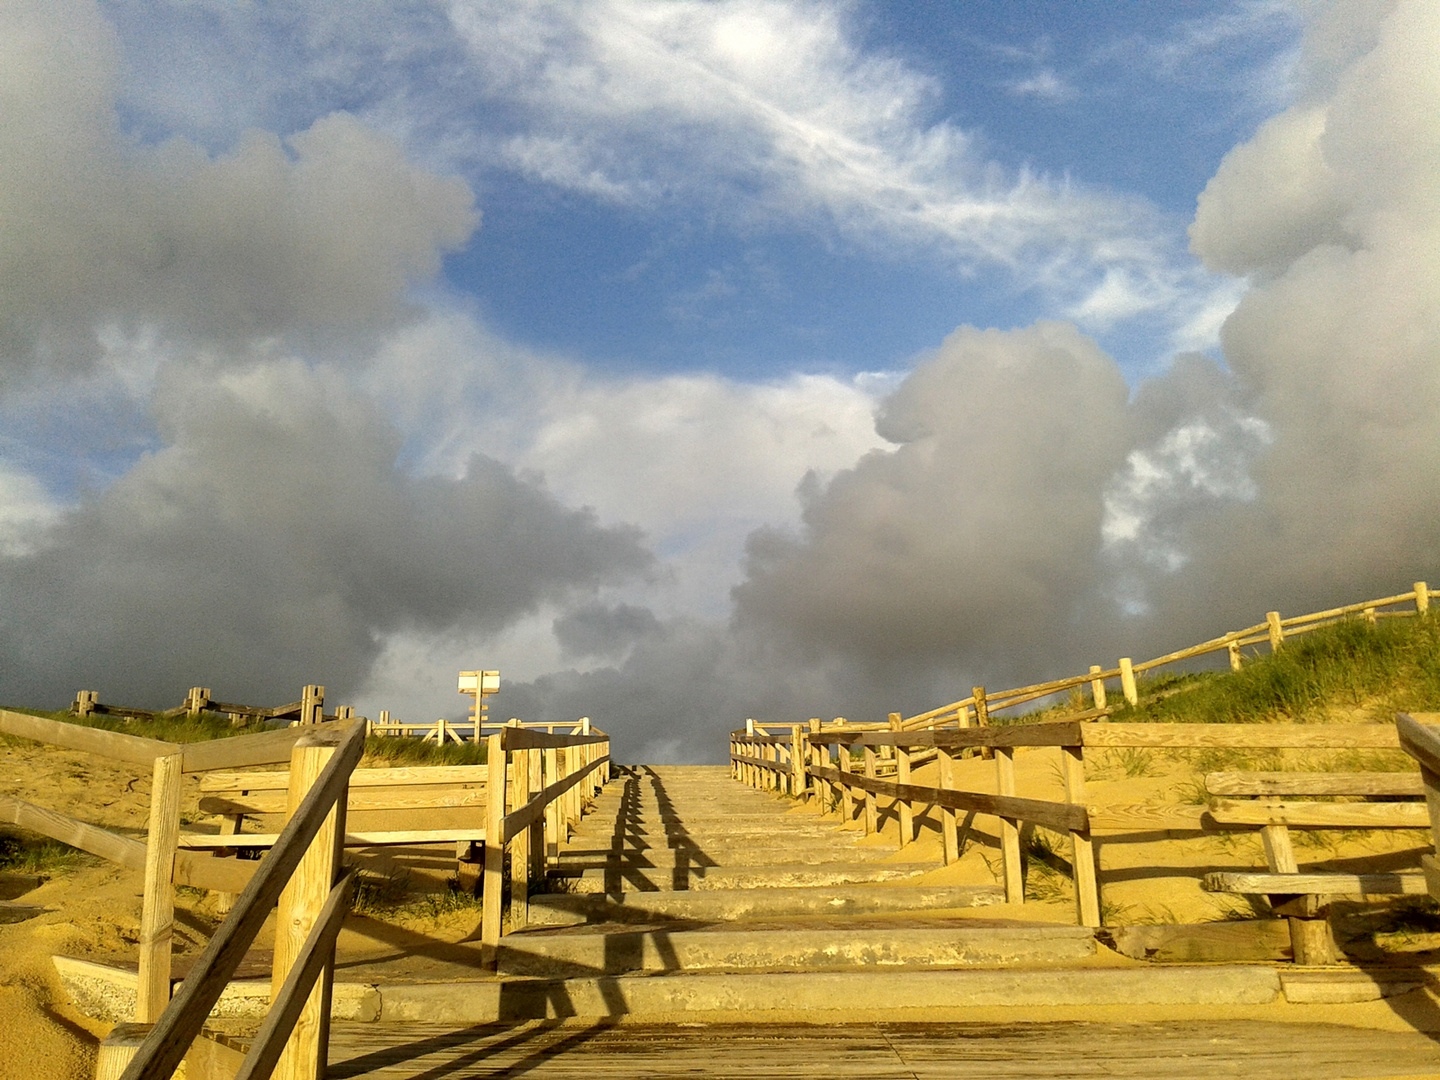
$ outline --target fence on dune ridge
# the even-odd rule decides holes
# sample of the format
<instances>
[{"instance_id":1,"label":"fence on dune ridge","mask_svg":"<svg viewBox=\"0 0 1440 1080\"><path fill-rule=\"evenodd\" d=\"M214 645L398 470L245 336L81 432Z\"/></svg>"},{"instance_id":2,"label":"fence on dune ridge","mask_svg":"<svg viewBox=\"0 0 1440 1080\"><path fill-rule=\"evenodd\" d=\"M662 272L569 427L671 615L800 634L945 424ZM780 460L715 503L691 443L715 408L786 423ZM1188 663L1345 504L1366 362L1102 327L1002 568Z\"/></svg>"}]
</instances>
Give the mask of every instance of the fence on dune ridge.
<instances>
[{"instance_id":1,"label":"fence on dune ridge","mask_svg":"<svg viewBox=\"0 0 1440 1080\"><path fill-rule=\"evenodd\" d=\"M1422 581L1408 593L1285 620L1272 611L1265 622L1141 664L1123 660L1116 668L987 695L979 686L970 698L906 718L892 712L885 724L811 720L805 724L748 723L730 734L731 773L742 783L787 794L815 798L849 822L859 817L867 834L879 830L882 815L897 821L902 846L916 839L919 819L937 810L945 865L958 860L979 814L995 821L1007 902L1024 902L1021 826L1038 826L1068 837L1077 921L1084 926L1102 925L1101 872L1097 837L1109 844L1180 834L1259 832L1268 869L1264 874L1211 873L1204 882L1209 891L1269 896L1276 912L1290 918L1295 955L1304 962L1329 963L1336 953L1320 898L1338 894L1409 894L1426 892L1421 874L1300 875L1290 838L1291 829L1423 829L1430 823L1414 775L1377 773L1208 773L1205 802L1093 806L1086 799L1084 763L1086 748L1385 750L1403 747L1393 725L1095 723L1108 718L1103 679L1121 677L1127 700L1136 701L1134 673L1225 649L1235 665L1239 647L1264 642L1279 650L1287 638L1345 618L1425 615L1429 608L1429 590ZM1017 748L1055 747L1065 794L1062 801L1016 797L1014 763ZM1089 683L1097 707L1058 720L991 726L990 712L1030 702ZM956 762L975 752L995 759L995 793L966 790L956 784ZM914 769L937 760L938 784L913 784ZM1420 714L1425 723L1440 723L1440 714ZM1386 610L1401 604L1413 605L1409 611Z\"/></svg>"}]
</instances>

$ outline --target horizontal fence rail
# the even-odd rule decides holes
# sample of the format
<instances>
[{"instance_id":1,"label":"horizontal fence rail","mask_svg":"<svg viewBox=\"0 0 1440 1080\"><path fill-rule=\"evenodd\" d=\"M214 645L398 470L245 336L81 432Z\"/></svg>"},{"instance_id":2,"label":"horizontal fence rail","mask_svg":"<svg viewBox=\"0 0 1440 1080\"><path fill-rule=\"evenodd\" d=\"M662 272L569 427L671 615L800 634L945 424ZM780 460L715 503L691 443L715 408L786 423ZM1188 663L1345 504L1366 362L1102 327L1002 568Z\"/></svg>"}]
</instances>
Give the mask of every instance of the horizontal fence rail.
<instances>
[{"instance_id":1,"label":"horizontal fence rail","mask_svg":"<svg viewBox=\"0 0 1440 1080\"><path fill-rule=\"evenodd\" d=\"M848 822L860 817L867 834L877 832L882 809L898 820L902 847L917 838L916 821L937 810L946 865L958 859L977 814L996 819L1007 903L1024 903L1020 827L1039 826L1069 837L1077 919L1083 925L1100 926L1100 881L1094 838L1104 834L1107 843L1150 840L1157 834L1260 832L1272 876L1265 879L1298 894L1324 887L1342 893L1353 881L1333 875L1299 875L1289 837L1290 829L1424 829L1432 817L1425 803L1392 801L1421 795L1421 785L1414 775L1375 773L1209 773L1205 779L1209 800L1201 804L1091 805L1085 799L1084 756L1087 749L1166 748L1185 750L1241 749L1380 750L1401 748L1402 736L1394 726L1375 724L1189 724L1097 723L1069 720L979 728L910 731L822 729L817 725L791 725L784 735L778 725L751 725L730 734L730 758L734 777L760 789L814 798ZM1020 797L1015 794L1014 753L1054 748L1065 790L1062 801ZM980 750L994 754L994 792L967 790L956 782L956 762ZM1315 930L1316 919L1301 917L1294 932L1300 956L1321 964L1333 955L1333 945ZM1205 887L1228 892L1255 891L1256 875L1210 874ZM1418 876L1381 876L1365 879L1377 890L1407 895L1421 889ZM912 783L911 773L921 759L938 761L938 785ZM894 780L879 777L880 753L894 754ZM1302 801L1306 798L1381 798L1381 802ZM1412 727L1433 738L1427 726L1411 718ZM1420 720L1440 724L1440 714L1420 714ZM1440 769L1440 743L1437 739L1435 765Z\"/></svg>"}]
</instances>

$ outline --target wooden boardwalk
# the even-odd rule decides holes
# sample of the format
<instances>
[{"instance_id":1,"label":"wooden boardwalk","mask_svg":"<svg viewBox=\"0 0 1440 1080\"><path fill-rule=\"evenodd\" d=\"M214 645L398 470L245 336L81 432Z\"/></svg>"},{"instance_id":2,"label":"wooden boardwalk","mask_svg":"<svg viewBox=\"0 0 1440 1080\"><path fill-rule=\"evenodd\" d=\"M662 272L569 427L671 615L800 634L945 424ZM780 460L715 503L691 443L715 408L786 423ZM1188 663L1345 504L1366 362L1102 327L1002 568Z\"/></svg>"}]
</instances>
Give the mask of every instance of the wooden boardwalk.
<instances>
[{"instance_id":1,"label":"wooden boardwalk","mask_svg":"<svg viewBox=\"0 0 1440 1080\"><path fill-rule=\"evenodd\" d=\"M332 1032L330 1079L365 1078L372 1080L448 1080L527 1077L533 1080L629 1080L633 1078L732 1077L744 1080L850 1078L857 1080L1066 1080L1070 1078L1125 1077L1172 1080L1357 1080L1361 1078L1440 1077L1440 1044L1427 1035L1314 1024L1208 1021L1126 1024L1052 1022L1028 1024L664 1025L569 1022L463 1028L435 1025L336 1024Z\"/></svg>"}]
</instances>

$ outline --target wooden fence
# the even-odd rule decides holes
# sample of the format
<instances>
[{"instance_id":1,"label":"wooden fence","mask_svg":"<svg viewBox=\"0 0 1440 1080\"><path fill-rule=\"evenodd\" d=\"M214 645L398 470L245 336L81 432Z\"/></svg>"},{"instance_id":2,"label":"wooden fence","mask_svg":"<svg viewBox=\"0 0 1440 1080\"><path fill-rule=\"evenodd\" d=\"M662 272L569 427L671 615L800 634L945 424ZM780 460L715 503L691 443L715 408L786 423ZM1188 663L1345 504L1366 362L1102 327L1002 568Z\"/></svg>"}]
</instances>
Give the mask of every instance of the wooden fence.
<instances>
[{"instance_id":1,"label":"wooden fence","mask_svg":"<svg viewBox=\"0 0 1440 1080\"><path fill-rule=\"evenodd\" d=\"M369 734L377 736L420 737L422 741L442 745L450 743L482 742L487 730L492 732L505 727L518 727L555 734L557 729L567 729L570 735L589 735L591 731L590 717L583 717L574 722L522 722L515 719L503 724L484 720L477 728L473 720L453 721L442 717L432 722L413 722L393 720L389 710L380 710L378 721L367 721Z\"/></svg>"},{"instance_id":2,"label":"wooden fence","mask_svg":"<svg viewBox=\"0 0 1440 1080\"><path fill-rule=\"evenodd\" d=\"M157 711L100 702L98 690L79 690L69 710L75 717L106 716L135 720L156 720L198 716L202 711L223 714L236 724L285 720L300 724L311 724L354 717L354 707L337 707L336 713L328 715L324 713L325 686L308 685L303 688L300 700L273 707L254 706L213 700L209 687L192 686L181 705L170 709Z\"/></svg>"},{"instance_id":3,"label":"wooden fence","mask_svg":"<svg viewBox=\"0 0 1440 1080\"><path fill-rule=\"evenodd\" d=\"M438 786L474 786L475 770L485 773L484 798L467 800L481 825L460 830L484 845L481 940L492 953L501 936L508 852L512 926L525 924L528 882L555 854L609 775L609 738L602 732L561 736L510 725L489 736L486 765L354 771L365 746L363 717L209 741L178 744L0 710L0 732L151 769L153 780L147 837L143 842L15 798L0 796L0 819L143 873L143 887L135 1023L119 1027L102 1047L96 1075L103 1080L169 1077L184 1057L269 912L280 903L279 924L289 931L276 937L271 1009L238 1076L258 1080L273 1074L291 1080L314 1080L323 1074L333 945L350 900L354 871L342 875L340 853L345 848L454 839L427 829L368 833L347 830L347 810L354 801L361 816L380 772L386 789L410 788L424 805ZM240 895L176 995L171 999L171 945L177 884ZM203 787L224 790L238 785L257 802L229 806L231 812L278 812L283 804L285 825L277 834L247 834L236 826L219 834L181 831L181 777L199 773ZM241 846L266 850L259 863L222 857ZM220 773L284 762L291 767L282 773Z\"/></svg>"},{"instance_id":4,"label":"wooden fence","mask_svg":"<svg viewBox=\"0 0 1440 1080\"><path fill-rule=\"evenodd\" d=\"M846 822L861 818L867 835L878 830L882 811L897 818L902 846L916 838L916 820L933 808L939 809L944 863L952 863L963 853L964 840L979 813L997 818L1006 902L1024 903L1020 826L1027 823L1069 836L1077 920L1083 926L1100 926L1102 877L1095 840L1103 834L1106 844L1154 839L1156 834L1261 832L1270 873L1264 883L1212 875L1213 890L1273 896L1358 892L1351 877L1299 876L1288 840L1288 829L1418 828L1426 821L1417 803L1297 803L1214 797L1204 803L1093 805L1086 800L1084 766L1086 749L1265 749L1346 750L1399 749L1395 727L1372 724L1161 724L1097 723L1074 719L1028 724L915 731L819 729L818 725L751 725L730 734L732 771L738 780L763 789L819 799L826 809L838 809ZM1017 749L1055 747L1064 787L1063 801L1016 797L1014 755ZM996 772L995 793L966 790L956 784L954 766L963 753L982 749L993 752ZM1369 787L1339 784L1318 792L1323 795L1379 794L1388 797L1420 793L1409 784L1377 790L1372 778ZM1391 874L1368 883L1372 893L1418 892L1418 880ZM911 774L922 754L938 759L938 785L914 785ZM1321 963L1327 948L1314 926L1297 926L1294 933L1306 935L1311 957ZM879 752L887 748L895 755L895 780L879 777ZM1422 714L1422 720L1440 724L1440 714Z\"/></svg>"},{"instance_id":5,"label":"wooden fence","mask_svg":"<svg viewBox=\"0 0 1440 1080\"><path fill-rule=\"evenodd\" d=\"M1124 656L1113 669L1093 664L1086 673L1001 691L987 691L983 685L974 687L970 696L908 717L892 714L892 725L901 730L986 726L994 713L1045 699L1068 691L1089 688L1092 707L1103 710L1107 705L1107 683L1118 679L1124 699L1131 705L1138 703L1137 676L1166 666L1222 652L1227 653L1232 669L1238 670L1243 662L1243 649L1265 644L1272 652L1281 649L1286 640L1348 618L1361 617L1373 622L1383 618L1423 615L1429 611L1430 593L1425 582L1416 582L1409 592L1299 616L1283 617L1276 611L1267 612L1265 621L1177 651L1138 663Z\"/></svg>"}]
</instances>

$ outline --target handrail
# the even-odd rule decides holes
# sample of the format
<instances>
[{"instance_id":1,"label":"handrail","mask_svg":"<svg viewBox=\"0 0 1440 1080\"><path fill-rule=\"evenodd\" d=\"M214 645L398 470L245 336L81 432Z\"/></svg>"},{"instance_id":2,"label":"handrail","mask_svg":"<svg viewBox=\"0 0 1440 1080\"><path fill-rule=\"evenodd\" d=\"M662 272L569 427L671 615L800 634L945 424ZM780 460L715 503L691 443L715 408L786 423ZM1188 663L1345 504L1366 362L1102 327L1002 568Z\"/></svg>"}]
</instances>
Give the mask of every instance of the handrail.
<instances>
[{"instance_id":1,"label":"handrail","mask_svg":"<svg viewBox=\"0 0 1440 1080\"><path fill-rule=\"evenodd\" d=\"M1212 748L1395 749L1407 729L1431 747L1440 788L1440 734L1413 720L1401 721L1402 737L1388 724L1199 724L1093 723L1074 718L990 727L877 731L791 725L789 737L738 730L730 733L730 759L736 780L768 791L817 798L825 809L838 808L849 822L861 797L866 834L879 830L877 796L888 798L898 819L902 847L916 838L915 820L927 807L938 808L946 864L960 857L956 813L990 815L999 819L1002 866L1007 899L1013 903L1024 901L1018 824L1026 822L1071 835L1077 915L1082 925L1099 926L1099 887L1091 831L1127 833L1233 831L1259 828L1406 827L1415 821L1414 808L1378 810L1350 805L1248 808L1217 799L1207 805L1090 806L1085 799L1084 753L1087 748ZM1013 756L1018 749L1056 747L1065 789L1064 800L1022 798L1016 795ZM995 754L996 788L984 792L964 789L956 782L955 763L965 753L979 750ZM912 783L911 771L932 758L938 761L939 783ZM878 750L893 752L894 779L881 779ZM852 753L864 751L863 773L858 772Z\"/></svg>"},{"instance_id":2,"label":"handrail","mask_svg":"<svg viewBox=\"0 0 1440 1080\"><path fill-rule=\"evenodd\" d=\"M179 1065L250 946L325 821L347 790L348 778L364 751L364 725L355 723L340 731L333 725L313 728L301 738L307 746L333 746L334 753L285 825L276 844L268 851L233 907L122 1074L120 1080L169 1077Z\"/></svg>"},{"instance_id":3,"label":"handrail","mask_svg":"<svg viewBox=\"0 0 1440 1080\"><path fill-rule=\"evenodd\" d=\"M1124 657L1117 666L1007 690L982 693L986 713L1023 704L1090 683L1097 708L1103 706L1106 680L1120 678L1125 697L1132 704L1137 703L1133 676L1172 663L1218 652L1230 651L1232 668L1240 666L1240 647L1268 641L1273 651L1281 646L1286 637L1306 633L1350 616L1423 615L1429 611L1430 590L1422 580L1408 592L1311 613L1283 618L1273 611L1263 622L1142 662L1133 663ZM956 720L964 728L972 711L977 709L977 695L972 695L899 720L901 730ZM1378 609L1409 603L1416 605L1413 612L1383 612Z\"/></svg>"}]
</instances>

